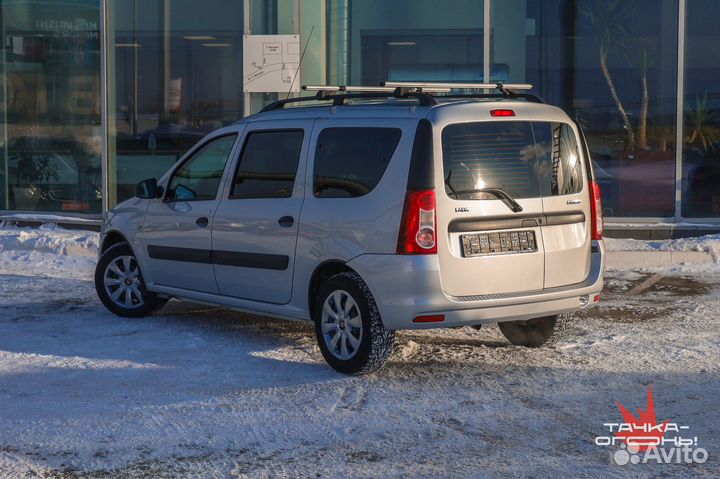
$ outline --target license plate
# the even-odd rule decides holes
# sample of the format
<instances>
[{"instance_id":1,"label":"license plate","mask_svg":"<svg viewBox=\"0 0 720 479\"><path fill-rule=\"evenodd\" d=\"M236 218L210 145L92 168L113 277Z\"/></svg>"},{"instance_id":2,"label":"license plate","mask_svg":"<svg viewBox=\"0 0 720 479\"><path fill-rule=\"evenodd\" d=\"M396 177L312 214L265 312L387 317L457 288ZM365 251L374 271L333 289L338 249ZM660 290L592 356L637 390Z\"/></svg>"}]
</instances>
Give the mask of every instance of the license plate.
<instances>
[{"instance_id":1,"label":"license plate","mask_svg":"<svg viewBox=\"0 0 720 479\"><path fill-rule=\"evenodd\" d=\"M463 251L463 256L468 257L476 256L519 253L532 252L537 251L537 247L535 235L534 231L519 231L517 232L505 232L481 234L466 234L461 236Z\"/></svg>"}]
</instances>

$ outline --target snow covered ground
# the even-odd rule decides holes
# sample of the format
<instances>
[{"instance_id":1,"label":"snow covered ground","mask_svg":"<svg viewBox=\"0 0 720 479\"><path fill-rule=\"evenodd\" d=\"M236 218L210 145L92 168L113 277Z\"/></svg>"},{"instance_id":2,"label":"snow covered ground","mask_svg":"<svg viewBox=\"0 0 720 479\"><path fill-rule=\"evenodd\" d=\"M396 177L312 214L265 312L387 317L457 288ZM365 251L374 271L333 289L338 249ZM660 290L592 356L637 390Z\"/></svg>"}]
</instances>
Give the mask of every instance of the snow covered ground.
<instances>
[{"instance_id":1,"label":"snow covered ground","mask_svg":"<svg viewBox=\"0 0 720 479\"><path fill-rule=\"evenodd\" d=\"M690 252L705 252L709 254L716 263L720 262L720 235L706 235L706 236L686 238L671 240L652 240L648 241L644 240L624 239L606 238L605 243L609 251L646 251L650 252L657 251Z\"/></svg>"},{"instance_id":2,"label":"snow covered ground","mask_svg":"<svg viewBox=\"0 0 720 479\"><path fill-rule=\"evenodd\" d=\"M510 476L637 477L677 476L716 477L720 471L720 279L717 263L638 271L616 270L607 273L607 289L600 307L577 316L566 339L550 349L530 350L508 345L496 327L399 333L397 352L386 368L371 377L349 378L333 372L322 361L310 326L175 301L153 318L124 320L107 313L96 299L91 279L97 246L96 234L48 227L40 229L0 228L0 477L506 477ZM647 386L652 385L658 418L689 426L689 433L710 456L705 464L661 464L613 465L613 448L595 446L594 437L608 434L602 423L621 421L617 400L633 411L646 407ZM717 239L711 238L696 243L709 248Z\"/></svg>"}]
</instances>

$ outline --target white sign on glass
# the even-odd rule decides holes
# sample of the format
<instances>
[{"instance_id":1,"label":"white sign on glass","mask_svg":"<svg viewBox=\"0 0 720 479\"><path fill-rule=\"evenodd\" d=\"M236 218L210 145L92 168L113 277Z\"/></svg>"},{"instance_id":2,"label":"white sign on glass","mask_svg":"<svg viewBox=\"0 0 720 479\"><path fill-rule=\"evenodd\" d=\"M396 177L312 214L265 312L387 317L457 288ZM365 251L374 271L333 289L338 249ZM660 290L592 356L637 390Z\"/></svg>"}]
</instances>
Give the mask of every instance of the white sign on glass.
<instances>
[{"instance_id":1,"label":"white sign on glass","mask_svg":"<svg viewBox=\"0 0 720 479\"><path fill-rule=\"evenodd\" d=\"M243 84L245 92L299 92L300 88L298 71L300 59L300 44L299 35L245 35L243 41Z\"/></svg>"}]
</instances>

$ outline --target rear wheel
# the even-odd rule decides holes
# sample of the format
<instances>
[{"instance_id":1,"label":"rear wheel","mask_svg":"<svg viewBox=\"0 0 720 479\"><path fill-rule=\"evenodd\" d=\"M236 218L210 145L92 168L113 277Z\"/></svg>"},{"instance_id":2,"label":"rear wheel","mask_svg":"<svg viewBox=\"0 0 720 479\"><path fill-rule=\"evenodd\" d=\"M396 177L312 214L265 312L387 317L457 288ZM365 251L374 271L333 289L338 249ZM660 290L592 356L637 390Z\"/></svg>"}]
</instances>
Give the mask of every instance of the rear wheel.
<instances>
[{"instance_id":1,"label":"rear wheel","mask_svg":"<svg viewBox=\"0 0 720 479\"><path fill-rule=\"evenodd\" d=\"M129 245L123 242L113 245L102 254L96 268L95 275L95 285L98 296L105 307L116 315L127 317L141 317L146 316L158 310L166 303L168 299L161 298L147 290L137 261Z\"/></svg>"},{"instance_id":2,"label":"rear wheel","mask_svg":"<svg viewBox=\"0 0 720 479\"><path fill-rule=\"evenodd\" d=\"M522 321L518 321L502 322L498 323L499 328L508 341L514 345L537 348L538 347L550 345L555 343L563 337L566 331L570 318L570 314L561 314Z\"/></svg>"},{"instance_id":3,"label":"rear wheel","mask_svg":"<svg viewBox=\"0 0 720 479\"><path fill-rule=\"evenodd\" d=\"M321 285L315 302L315 325L316 337L321 351L327 363L336 370L345 374L357 375L370 373L381 368L391 354L394 344L394 331L385 329L375 302L365 282L355 272L346 272L332 276Z\"/></svg>"}]
</instances>

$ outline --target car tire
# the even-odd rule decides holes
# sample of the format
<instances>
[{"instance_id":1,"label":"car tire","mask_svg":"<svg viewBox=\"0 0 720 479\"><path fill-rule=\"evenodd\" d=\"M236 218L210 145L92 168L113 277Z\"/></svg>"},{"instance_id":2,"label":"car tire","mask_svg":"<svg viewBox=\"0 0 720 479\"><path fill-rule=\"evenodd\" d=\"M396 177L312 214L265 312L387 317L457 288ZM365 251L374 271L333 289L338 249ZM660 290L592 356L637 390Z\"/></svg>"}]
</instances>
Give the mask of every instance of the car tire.
<instances>
[{"instance_id":1,"label":"car tire","mask_svg":"<svg viewBox=\"0 0 720 479\"><path fill-rule=\"evenodd\" d=\"M112 245L101 255L95 270L95 286L98 297L107 309L118 316L133 318L148 316L165 305L167 299L159 297L155 294L147 290L136 258L130 246L123 242Z\"/></svg>"},{"instance_id":2,"label":"car tire","mask_svg":"<svg viewBox=\"0 0 720 479\"><path fill-rule=\"evenodd\" d=\"M505 338L513 345L535 348L554 344L564 337L570 320L570 314L562 314L521 321L500 322L498 325Z\"/></svg>"},{"instance_id":3,"label":"car tire","mask_svg":"<svg viewBox=\"0 0 720 479\"><path fill-rule=\"evenodd\" d=\"M349 375L361 375L376 371L382 367L392 352L395 340L395 332L385 328L375 301L366 283L355 272L344 272L331 277L322 284L315 299L314 319L316 336L321 353L328 364L337 371Z\"/></svg>"}]
</instances>

